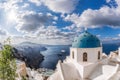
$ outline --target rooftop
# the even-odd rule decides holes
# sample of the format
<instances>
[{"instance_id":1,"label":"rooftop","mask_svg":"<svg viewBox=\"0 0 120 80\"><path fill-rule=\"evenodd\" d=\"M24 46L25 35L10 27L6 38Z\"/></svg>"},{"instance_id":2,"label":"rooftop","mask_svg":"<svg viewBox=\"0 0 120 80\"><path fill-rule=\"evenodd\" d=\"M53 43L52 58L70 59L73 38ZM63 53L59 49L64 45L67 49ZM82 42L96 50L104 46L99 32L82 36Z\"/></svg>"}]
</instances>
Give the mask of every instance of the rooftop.
<instances>
[{"instance_id":1,"label":"rooftop","mask_svg":"<svg viewBox=\"0 0 120 80\"><path fill-rule=\"evenodd\" d=\"M73 49L74 48L92 48L101 47L101 44L99 39L94 35L93 35L90 33L86 31L84 32L77 37L76 36L72 44Z\"/></svg>"}]
</instances>

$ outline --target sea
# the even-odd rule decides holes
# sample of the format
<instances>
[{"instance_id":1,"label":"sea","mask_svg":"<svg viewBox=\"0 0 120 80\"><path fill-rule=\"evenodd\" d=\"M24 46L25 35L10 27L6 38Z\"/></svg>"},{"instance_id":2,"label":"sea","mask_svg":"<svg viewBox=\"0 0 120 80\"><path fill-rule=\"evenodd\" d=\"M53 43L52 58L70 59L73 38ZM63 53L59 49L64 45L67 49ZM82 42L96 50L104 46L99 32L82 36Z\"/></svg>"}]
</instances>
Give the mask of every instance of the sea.
<instances>
[{"instance_id":1,"label":"sea","mask_svg":"<svg viewBox=\"0 0 120 80\"><path fill-rule=\"evenodd\" d=\"M42 63L40 63L40 68L41 68L54 69L52 70L56 69L56 66L58 62L58 60L63 60L67 57L65 56L69 56L69 53L70 49L68 49L72 46L70 45L46 45L48 46L44 46L48 49L45 51L43 51L40 53L44 55L44 59ZM109 55L110 51L114 51L118 50L118 48L120 45L120 44L114 44L116 43L112 44L103 44L103 52L107 54L108 55Z\"/></svg>"}]
</instances>

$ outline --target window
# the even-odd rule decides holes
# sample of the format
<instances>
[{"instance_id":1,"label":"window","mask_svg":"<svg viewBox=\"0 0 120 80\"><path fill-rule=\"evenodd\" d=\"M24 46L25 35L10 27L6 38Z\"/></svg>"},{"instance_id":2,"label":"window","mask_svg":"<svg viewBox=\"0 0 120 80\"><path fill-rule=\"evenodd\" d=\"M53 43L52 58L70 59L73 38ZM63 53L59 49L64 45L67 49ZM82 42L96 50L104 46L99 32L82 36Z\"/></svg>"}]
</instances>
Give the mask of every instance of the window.
<instances>
[{"instance_id":1,"label":"window","mask_svg":"<svg viewBox=\"0 0 120 80\"><path fill-rule=\"evenodd\" d=\"M74 60L74 51L72 51L72 57Z\"/></svg>"},{"instance_id":2,"label":"window","mask_svg":"<svg viewBox=\"0 0 120 80\"><path fill-rule=\"evenodd\" d=\"M83 62L86 62L87 60L87 53L85 53L87 52L83 53Z\"/></svg>"},{"instance_id":3,"label":"window","mask_svg":"<svg viewBox=\"0 0 120 80\"><path fill-rule=\"evenodd\" d=\"M100 58L100 51L98 51L98 61Z\"/></svg>"}]
</instances>

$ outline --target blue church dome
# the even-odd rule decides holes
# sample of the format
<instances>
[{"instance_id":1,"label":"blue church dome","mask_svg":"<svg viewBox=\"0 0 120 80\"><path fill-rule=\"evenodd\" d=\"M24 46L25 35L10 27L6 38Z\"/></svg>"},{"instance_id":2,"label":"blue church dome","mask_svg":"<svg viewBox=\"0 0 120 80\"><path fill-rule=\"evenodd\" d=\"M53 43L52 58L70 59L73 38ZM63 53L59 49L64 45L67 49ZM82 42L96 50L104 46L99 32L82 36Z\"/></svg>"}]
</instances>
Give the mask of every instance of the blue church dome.
<instances>
[{"instance_id":1,"label":"blue church dome","mask_svg":"<svg viewBox=\"0 0 120 80\"><path fill-rule=\"evenodd\" d=\"M92 48L101 47L101 43L99 39L94 35L90 34L90 33L86 31L84 32L74 39L73 44L72 42L72 47L75 48Z\"/></svg>"}]
</instances>

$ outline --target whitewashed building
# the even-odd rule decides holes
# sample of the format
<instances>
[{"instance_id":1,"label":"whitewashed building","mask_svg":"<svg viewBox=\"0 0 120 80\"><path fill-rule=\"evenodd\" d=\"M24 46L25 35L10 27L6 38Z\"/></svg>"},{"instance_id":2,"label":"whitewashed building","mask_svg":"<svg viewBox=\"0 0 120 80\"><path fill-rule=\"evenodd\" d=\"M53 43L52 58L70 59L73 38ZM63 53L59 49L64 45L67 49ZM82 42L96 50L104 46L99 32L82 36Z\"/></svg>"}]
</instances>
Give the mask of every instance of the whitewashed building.
<instances>
[{"instance_id":1,"label":"whitewashed building","mask_svg":"<svg viewBox=\"0 0 120 80\"><path fill-rule=\"evenodd\" d=\"M99 39L94 35L86 31L84 32L74 39L73 44L72 42L72 47L70 49L70 55L63 61L59 61L57 65L57 68L54 74L49 77L48 80L120 80L120 66L119 68L120 61L120 57L119 59L120 54L120 50L119 48L119 52L114 58L118 57L116 58L118 59L113 59L113 57L112 56L108 56L104 53L102 51L102 45ZM110 55L112 55L111 53ZM114 53L113 55L115 55Z\"/></svg>"}]
</instances>

